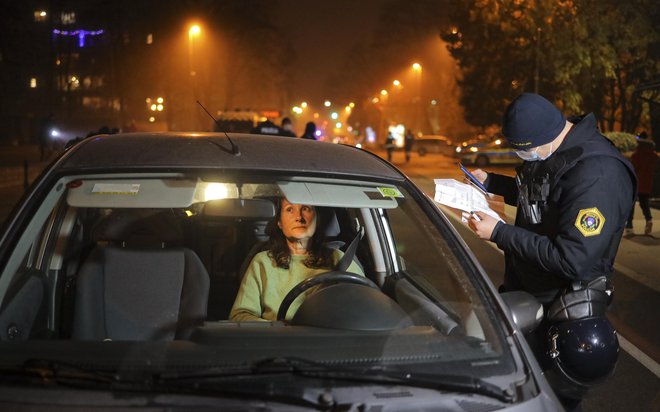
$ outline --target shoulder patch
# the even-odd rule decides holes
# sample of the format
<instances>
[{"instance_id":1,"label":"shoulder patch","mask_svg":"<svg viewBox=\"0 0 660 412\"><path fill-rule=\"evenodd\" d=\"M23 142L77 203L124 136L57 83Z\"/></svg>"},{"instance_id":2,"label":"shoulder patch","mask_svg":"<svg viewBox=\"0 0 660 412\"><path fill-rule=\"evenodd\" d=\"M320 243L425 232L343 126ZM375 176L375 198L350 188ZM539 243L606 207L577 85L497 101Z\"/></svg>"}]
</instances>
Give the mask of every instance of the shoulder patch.
<instances>
[{"instance_id":1,"label":"shoulder patch","mask_svg":"<svg viewBox=\"0 0 660 412\"><path fill-rule=\"evenodd\" d=\"M581 232L584 237L599 235L605 222L605 218L597 208L593 207L594 208L581 209L578 213L575 223L575 227Z\"/></svg>"}]
</instances>

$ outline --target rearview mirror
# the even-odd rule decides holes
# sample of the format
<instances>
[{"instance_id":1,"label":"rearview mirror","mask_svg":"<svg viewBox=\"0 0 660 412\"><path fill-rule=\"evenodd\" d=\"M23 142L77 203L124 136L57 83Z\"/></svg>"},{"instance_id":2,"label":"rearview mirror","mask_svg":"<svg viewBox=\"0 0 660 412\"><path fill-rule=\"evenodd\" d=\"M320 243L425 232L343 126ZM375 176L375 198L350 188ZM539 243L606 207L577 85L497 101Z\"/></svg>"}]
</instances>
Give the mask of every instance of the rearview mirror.
<instances>
[{"instance_id":1,"label":"rearview mirror","mask_svg":"<svg viewBox=\"0 0 660 412\"><path fill-rule=\"evenodd\" d=\"M207 201L204 206L203 213L205 216L219 217L254 219L262 220L275 218L276 213L273 201L263 199L218 199Z\"/></svg>"}]
</instances>

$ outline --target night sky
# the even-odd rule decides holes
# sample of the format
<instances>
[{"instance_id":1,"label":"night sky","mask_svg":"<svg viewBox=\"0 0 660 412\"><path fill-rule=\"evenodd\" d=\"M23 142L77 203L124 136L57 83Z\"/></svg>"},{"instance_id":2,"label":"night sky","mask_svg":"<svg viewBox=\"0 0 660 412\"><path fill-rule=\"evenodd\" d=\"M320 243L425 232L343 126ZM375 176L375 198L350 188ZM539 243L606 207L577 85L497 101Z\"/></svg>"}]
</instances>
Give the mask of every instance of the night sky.
<instances>
[{"instance_id":1,"label":"night sky","mask_svg":"<svg viewBox=\"0 0 660 412\"><path fill-rule=\"evenodd\" d=\"M345 52L355 44L370 38L378 16L380 5L384 2L377 0L344 0L322 1L296 0L280 0L281 13L278 17L282 28L289 36L297 53L292 91L294 96L300 96L308 99L319 100L326 98L322 93L322 89L329 75L339 70L344 60Z\"/></svg>"}]
</instances>

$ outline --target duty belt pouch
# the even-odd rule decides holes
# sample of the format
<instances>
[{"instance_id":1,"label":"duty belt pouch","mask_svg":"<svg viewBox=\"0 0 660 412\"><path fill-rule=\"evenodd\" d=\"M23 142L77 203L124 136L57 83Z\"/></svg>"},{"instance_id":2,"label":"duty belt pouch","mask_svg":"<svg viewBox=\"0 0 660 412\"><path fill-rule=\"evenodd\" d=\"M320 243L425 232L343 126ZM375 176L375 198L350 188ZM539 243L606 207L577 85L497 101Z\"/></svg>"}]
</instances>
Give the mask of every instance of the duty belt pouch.
<instances>
[{"instance_id":1,"label":"duty belt pouch","mask_svg":"<svg viewBox=\"0 0 660 412\"><path fill-rule=\"evenodd\" d=\"M574 282L571 287L561 292L557 298L553 301L548 309L547 318L551 323L573 320L596 316L605 316L605 312L613 297L613 288L609 280L605 276L601 276L587 283L578 281Z\"/></svg>"},{"instance_id":2,"label":"duty belt pouch","mask_svg":"<svg viewBox=\"0 0 660 412\"><path fill-rule=\"evenodd\" d=\"M542 211L546 204L549 195L550 183L548 174L537 176L528 172L520 171L516 176L516 181L519 191L518 207L521 211L525 221L529 224L538 224L542 223Z\"/></svg>"}]
</instances>

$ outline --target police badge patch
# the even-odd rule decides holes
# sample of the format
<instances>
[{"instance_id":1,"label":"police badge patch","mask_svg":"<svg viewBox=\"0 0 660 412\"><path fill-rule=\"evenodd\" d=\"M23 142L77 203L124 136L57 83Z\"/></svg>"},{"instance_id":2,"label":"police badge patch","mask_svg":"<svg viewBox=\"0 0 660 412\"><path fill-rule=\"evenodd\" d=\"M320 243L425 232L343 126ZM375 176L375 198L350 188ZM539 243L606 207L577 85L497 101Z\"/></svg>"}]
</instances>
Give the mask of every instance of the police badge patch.
<instances>
[{"instance_id":1,"label":"police badge patch","mask_svg":"<svg viewBox=\"0 0 660 412\"><path fill-rule=\"evenodd\" d=\"M585 237L594 236L600 234L605 221L604 217L596 207L593 208L581 209L578 214L575 222L575 226Z\"/></svg>"}]
</instances>

